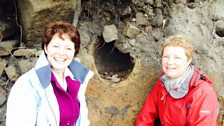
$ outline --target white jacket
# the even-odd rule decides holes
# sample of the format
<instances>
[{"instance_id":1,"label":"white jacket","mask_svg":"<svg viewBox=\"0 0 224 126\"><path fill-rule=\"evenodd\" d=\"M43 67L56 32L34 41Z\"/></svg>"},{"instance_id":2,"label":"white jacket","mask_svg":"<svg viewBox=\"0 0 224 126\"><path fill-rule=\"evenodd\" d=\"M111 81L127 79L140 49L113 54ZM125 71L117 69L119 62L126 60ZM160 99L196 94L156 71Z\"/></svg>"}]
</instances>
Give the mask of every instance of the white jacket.
<instances>
[{"instance_id":1,"label":"white jacket","mask_svg":"<svg viewBox=\"0 0 224 126\"><path fill-rule=\"evenodd\" d=\"M52 85L50 84L51 78L51 68L46 56L43 52L40 56L34 68L24 74L20 77L18 79L11 89L10 94L8 98L7 105L6 122L6 126L59 126L60 117L59 108L56 97L54 94ZM80 88L78 94L78 98L80 102L80 113L79 117L76 122L75 126L88 126L90 123L88 119L88 111L86 103L85 94L86 89L89 79L93 76L93 72L88 69L84 67L77 61L73 60L71 64L68 67L75 79L81 82Z\"/></svg>"}]
</instances>

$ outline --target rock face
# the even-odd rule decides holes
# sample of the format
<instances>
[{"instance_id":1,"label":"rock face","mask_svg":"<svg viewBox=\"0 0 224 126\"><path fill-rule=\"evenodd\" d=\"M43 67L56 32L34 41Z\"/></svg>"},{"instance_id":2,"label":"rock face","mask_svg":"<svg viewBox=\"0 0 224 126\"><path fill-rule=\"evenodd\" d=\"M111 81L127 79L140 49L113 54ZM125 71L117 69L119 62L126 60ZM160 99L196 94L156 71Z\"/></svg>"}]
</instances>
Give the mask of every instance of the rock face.
<instances>
[{"instance_id":1,"label":"rock face","mask_svg":"<svg viewBox=\"0 0 224 126\"><path fill-rule=\"evenodd\" d=\"M185 7L178 11L179 5L172 11L172 19L167 27L175 34L182 34L189 35L194 41L195 53L193 62L197 67L199 69L208 75L213 80L214 84L214 88L218 92L222 93L223 87L224 78L223 76L224 70L220 69L224 64L224 51L223 53L224 46L223 44L224 40L223 36L224 13L222 13L223 9L220 7L224 5L224 1L219 1L208 3L205 2L200 4L196 7L192 8ZM182 14L180 11L186 12Z\"/></svg>"},{"instance_id":2,"label":"rock face","mask_svg":"<svg viewBox=\"0 0 224 126\"><path fill-rule=\"evenodd\" d=\"M143 16L137 16L140 14L136 12L136 16L126 19L121 20L118 24L114 23L118 29L119 36L117 40L114 41L114 44L106 42L97 36L102 36L102 32L96 29L102 29L108 22L104 24L103 18L100 23L98 22L101 18L93 19L91 23L87 21L85 22L81 22L79 28L85 35L89 35L90 40L87 48L82 49L80 56L81 61L95 72L95 76L90 82L87 91L87 98L89 110L89 115L92 125L97 126L115 126L134 126L136 116L146 97L155 83L161 70L160 67L160 60L159 51L164 38L170 35L177 34L182 34L190 36L192 38L195 49L193 64L200 70L208 75L212 80L214 82L213 87L218 96L220 104L220 115L218 121L219 125L223 125L223 121L222 117L223 111L223 91L224 73L223 69L224 63L224 53L220 50L224 50L223 25L224 14L220 12L224 11L224 8L220 8L224 5L224 1L220 0L214 1L199 1L196 2L176 1L176 4L172 4L172 9L167 11L165 6L161 17L161 11L157 11L158 15L150 19L151 14L146 16L148 22L144 24L137 22ZM122 78L121 73L115 71L115 69L122 64L118 62L120 60L109 60L121 54L119 53L128 54L132 59L132 63L126 60L122 61L128 65L134 63L126 70L127 72L125 78ZM112 19L113 14L117 16L112 10L106 10L112 15L106 14L105 19ZM145 3L141 3L137 1L133 5L144 7L149 5ZM121 81L116 82L111 79L114 75L118 75ZM140 30L140 32L134 32L133 26ZM114 9L119 8L117 2L117 6L110 6ZM94 22L99 28L93 26ZM121 51L116 53L115 49ZM127 33L131 33L128 37ZM124 9L130 7L123 7ZM106 65L102 63L107 62ZM107 79L109 75L111 78Z\"/></svg>"},{"instance_id":3,"label":"rock face","mask_svg":"<svg viewBox=\"0 0 224 126\"><path fill-rule=\"evenodd\" d=\"M81 38L81 47L80 52L77 57L83 65L87 66L95 73L94 77L90 80L86 93L89 112L89 118L92 126L134 126L136 117L148 93L152 88L158 78L161 71L160 60L160 50L163 40L170 35L177 34L185 34L192 38L195 49L193 63L197 68L208 75L214 83L213 87L219 99L220 107L218 122L219 126L223 126L224 94L224 51L224 12L224 0L207 1L203 0L192 1L180 0L173 1L176 3L161 2L160 0L147 0L143 2L139 0L112 1L98 0L87 0L82 2L82 11L78 26ZM34 65L41 50L33 46L29 48L30 44L34 45L41 42L40 36L45 23L49 21L62 19L71 21L73 16L68 16L73 9L67 9L73 7L66 1L54 2L38 0L37 1L19 0L19 9L30 8L29 16L25 14L22 17L23 34L27 40L23 43L17 44L17 40L11 41L4 39L0 42L0 48L4 55L0 55L0 72L1 76L0 81L1 88L0 89L1 98L0 119L0 125L4 126L5 117L6 99L10 89L17 77L29 70ZM64 10L59 12L56 8ZM47 5L51 9L45 9ZM20 13L26 13L22 11L20 10ZM35 2L40 2L39 5Z\"/></svg>"},{"instance_id":4,"label":"rock face","mask_svg":"<svg viewBox=\"0 0 224 126\"><path fill-rule=\"evenodd\" d=\"M40 44L42 40L43 29L46 24L46 23L51 22L57 20L62 20L71 22L73 20L73 16L75 8L76 5L75 0L43 0L18 0L18 5L20 17L23 33L24 40L26 41L26 45L30 47L35 47L35 46Z\"/></svg>"}]
</instances>

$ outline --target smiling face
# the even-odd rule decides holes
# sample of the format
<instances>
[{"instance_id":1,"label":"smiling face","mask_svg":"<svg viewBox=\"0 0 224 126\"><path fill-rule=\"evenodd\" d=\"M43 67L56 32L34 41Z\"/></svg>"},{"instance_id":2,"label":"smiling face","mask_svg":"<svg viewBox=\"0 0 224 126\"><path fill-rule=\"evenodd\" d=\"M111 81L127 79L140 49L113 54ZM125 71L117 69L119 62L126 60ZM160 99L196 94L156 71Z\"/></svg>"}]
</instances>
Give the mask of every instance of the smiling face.
<instances>
[{"instance_id":1,"label":"smiling face","mask_svg":"<svg viewBox=\"0 0 224 126\"><path fill-rule=\"evenodd\" d=\"M180 47L170 46L166 46L163 51L162 60L162 68L166 75L171 79L176 79L180 77L186 72L187 68L189 65L191 61L191 59L188 59L188 58L185 52L184 48Z\"/></svg>"},{"instance_id":2,"label":"smiling face","mask_svg":"<svg viewBox=\"0 0 224 126\"><path fill-rule=\"evenodd\" d=\"M53 70L57 73L59 73L64 72L64 71L66 68L72 61L74 57L75 48L74 44L71 40L66 34L62 34L61 39L58 34L55 34L52 38L49 44L44 46L45 53L47 54L48 61L49 61Z\"/></svg>"}]
</instances>

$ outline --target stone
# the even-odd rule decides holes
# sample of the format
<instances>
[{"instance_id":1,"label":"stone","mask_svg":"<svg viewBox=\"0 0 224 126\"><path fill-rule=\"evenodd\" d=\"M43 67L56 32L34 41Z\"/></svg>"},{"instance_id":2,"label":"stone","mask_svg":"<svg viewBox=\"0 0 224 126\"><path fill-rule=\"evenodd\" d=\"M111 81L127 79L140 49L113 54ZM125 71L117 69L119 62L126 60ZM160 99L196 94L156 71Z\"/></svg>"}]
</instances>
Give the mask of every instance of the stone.
<instances>
[{"instance_id":1,"label":"stone","mask_svg":"<svg viewBox=\"0 0 224 126\"><path fill-rule=\"evenodd\" d=\"M15 81L19 76L19 73L15 66L16 65L11 65L7 67L6 66L5 71L7 75L11 81Z\"/></svg>"},{"instance_id":2,"label":"stone","mask_svg":"<svg viewBox=\"0 0 224 126\"><path fill-rule=\"evenodd\" d=\"M7 98L6 94L7 96L6 90L1 87L0 88L0 106L3 105L3 102L4 104Z\"/></svg>"},{"instance_id":3,"label":"stone","mask_svg":"<svg viewBox=\"0 0 224 126\"><path fill-rule=\"evenodd\" d=\"M35 56L37 52L37 49L20 49L16 50L13 54L14 56L23 57L30 58L28 57Z\"/></svg>"},{"instance_id":4,"label":"stone","mask_svg":"<svg viewBox=\"0 0 224 126\"><path fill-rule=\"evenodd\" d=\"M5 59L1 59L0 57L0 76L1 76L7 64L7 61Z\"/></svg>"},{"instance_id":5,"label":"stone","mask_svg":"<svg viewBox=\"0 0 224 126\"><path fill-rule=\"evenodd\" d=\"M136 16L136 24L139 25L146 25L147 24L147 20L145 16L144 17L143 13L137 13Z\"/></svg>"},{"instance_id":6,"label":"stone","mask_svg":"<svg viewBox=\"0 0 224 126\"><path fill-rule=\"evenodd\" d=\"M103 37L106 43L107 42L108 43L118 39L118 31L115 25L113 24L114 25L110 25L104 26L103 33Z\"/></svg>"},{"instance_id":7,"label":"stone","mask_svg":"<svg viewBox=\"0 0 224 126\"><path fill-rule=\"evenodd\" d=\"M76 0L69 0L65 2L65 1L60 0L55 1L49 0L18 0L18 5L21 23L23 27L23 33L27 47L34 47L40 44L43 40L42 41L43 36L44 28L47 23L55 21L64 20L62 21L72 22L75 8L76 4Z\"/></svg>"},{"instance_id":8,"label":"stone","mask_svg":"<svg viewBox=\"0 0 224 126\"><path fill-rule=\"evenodd\" d=\"M37 60L37 58L33 57L28 58L30 59L19 60L18 63L19 69L21 73L22 74L28 71L29 70L33 67L34 67Z\"/></svg>"},{"instance_id":9,"label":"stone","mask_svg":"<svg viewBox=\"0 0 224 126\"><path fill-rule=\"evenodd\" d=\"M140 31L140 29L130 23L127 23L125 27L123 32L125 36L129 37L130 38L134 38Z\"/></svg>"},{"instance_id":10,"label":"stone","mask_svg":"<svg viewBox=\"0 0 224 126\"><path fill-rule=\"evenodd\" d=\"M8 41L1 41L0 44L0 56L6 56L10 55L12 50L13 50L13 48L17 42L15 41L17 40L12 40Z\"/></svg>"}]
</instances>

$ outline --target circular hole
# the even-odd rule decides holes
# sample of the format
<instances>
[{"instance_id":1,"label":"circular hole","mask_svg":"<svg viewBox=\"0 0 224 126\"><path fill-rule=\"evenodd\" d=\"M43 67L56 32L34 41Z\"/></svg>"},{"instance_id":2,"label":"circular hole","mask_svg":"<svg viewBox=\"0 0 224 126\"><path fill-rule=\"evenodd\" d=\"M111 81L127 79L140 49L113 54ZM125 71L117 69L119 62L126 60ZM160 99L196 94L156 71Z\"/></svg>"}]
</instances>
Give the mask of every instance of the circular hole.
<instances>
[{"instance_id":1,"label":"circular hole","mask_svg":"<svg viewBox=\"0 0 224 126\"><path fill-rule=\"evenodd\" d=\"M218 27L216 27L216 34L220 37L224 37L224 28Z\"/></svg>"},{"instance_id":2,"label":"circular hole","mask_svg":"<svg viewBox=\"0 0 224 126\"><path fill-rule=\"evenodd\" d=\"M127 78L128 76L132 71L134 66L133 59L129 54L130 53L126 53L126 54L119 51L114 45L115 42L112 42L108 43L104 42L102 38L100 38L98 43L97 43L94 56L95 62L98 72L103 79L109 80L116 83L121 81Z\"/></svg>"}]
</instances>

